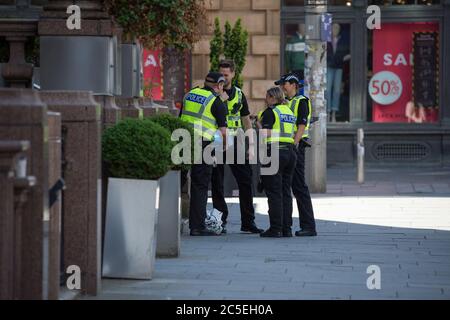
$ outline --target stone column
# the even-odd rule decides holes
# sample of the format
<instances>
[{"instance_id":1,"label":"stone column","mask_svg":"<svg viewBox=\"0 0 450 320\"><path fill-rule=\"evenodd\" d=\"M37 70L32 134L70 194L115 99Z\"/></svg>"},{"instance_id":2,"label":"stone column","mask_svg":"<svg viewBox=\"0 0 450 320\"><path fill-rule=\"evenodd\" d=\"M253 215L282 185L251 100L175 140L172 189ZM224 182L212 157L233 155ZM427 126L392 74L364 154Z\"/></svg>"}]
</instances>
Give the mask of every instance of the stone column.
<instances>
[{"instance_id":1,"label":"stone column","mask_svg":"<svg viewBox=\"0 0 450 320\"><path fill-rule=\"evenodd\" d=\"M121 118L121 109L117 106L116 101L114 96L102 95L97 95L93 97L97 103L101 105L102 111L102 131L107 128L115 125Z\"/></svg>"},{"instance_id":2,"label":"stone column","mask_svg":"<svg viewBox=\"0 0 450 320\"><path fill-rule=\"evenodd\" d=\"M27 176L34 176L37 184L29 192L28 199L23 209L21 245L21 266L19 272L24 275L19 286L21 290L18 296L22 299L47 299L47 288L43 284L45 271L49 263L44 257L44 222L47 217L48 195L48 141L47 118L47 108L41 101L36 91L25 89L0 89L0 140L10 139L17 140L26 140L30 142L30 149L25 152L27 160Z\"/></svg>"},{"instance_id":3,"label":"stone column","mask_svg":"<svg viewBox=\"0 0 450 320\"><path fill-rule=\"evenodd\" d=\"M138 102L139 106L143 109L143 116L145 117L149 117L157 113L169 113L169 109L167 106L156 103L153 99L145 97L140 97L139 99L138 97Z\"/></svg>"},{"instance_id":4,"label":"stone column","mask_svg":"<svg viewBox=\"0 0 450 320\"><path fill-rule=\"evenodd\" d=\"M14 268L15 270L13 279L14 283L14 299L21 299L22 293L21 282L26 281L26 274L22 274L21 272L16 272L22 269L22 239L24 235L22 231L22 225L25 213L26 204L29 199L30 188L34 187L36 184L36 179L33 177L23 177L14 179ZM45 276L44 277L44 282L47 282Z\"/></svg>"},{"instance_id":5,"label":"stone column","mask_svg":"<svg viewBox=\"0 0 450 320\"><path fill-rule=\"evenodd\" d=\"M63 133L63 158L65 162L63 172L66 188L63 192L63 242L64 268L74 264L81 268L81 292L94 295L100 290L101 274L100 270L101 246L101 210L99 203L101 192L100 173L101 175L100 162L101 158L100 147L101 110L100 105L96 103L91 93L83 91L40 91L40 97L48 105L48 109L61 114Z\"/></svg>"},{"instance_id":6,"label":"stone column","mask_svg":"<svg viewBox=\"0 0 450 320\"><path fill-rule=\"evenodd\" d=\"M28 141L22 141L0 140L0 185L2 186L0 190L0 300L9 300L14 298L14 276L18 273L14 271L17 266L15 262L15 256L14 209L14 173L15 159L18 154L26 150L29 146Z\"/></svg>"},{"instance_id":7,"label":"stone column","mask_svg":"<svg viewBox=\"0 0 450 320\"><path fill-rule=\"evenodd\" d=\"M122 115L121 110L116 104L114 96L98 95L94 97L96 102L100 104L103 110L102 117L102 132L106 129L115 125L121 119ZM101 190L102 194L101 201L101 207L102 213L101 218L102 222L101 229L101 236L102 244L101 257L103 257L103 251L104 235L106 216L106 212L108 181L108 174L102 162L102 185Z\"/></svg>"},{"instance_id":8,"label":"stone column","mask_svg":"<svg viewBox=\"0 0 450 320\"><path fill-rule=\"evenodd\" d=\"M48 299L55 300L59 299L61 256L61 216L62 204L60 199L61 191L57 191L58 198L53 204L49 202L49 222L46 228L48 231L48 241L49 245L48 252L49 257L48 278L48 289L49 287ZM62 157L61 132L61 114L54 112L48 112L49 152L49 156L48 160L49 166L49 188L53 188L58 182L61 177L61 161Z\"/></svg>"},{"instance_id":9,"label":"stone column","mask_svg":"<svg viewBox=\"0 0 450 320\"><path fill-rule=\"evenodd\" d=\"M144 115L143 110L138 104L138 100L134 98L130 98L116 97L116 103L117 105L121 110L122 119L129 118L140 118L142 119Z\"/></svg>"},{"instance_id":10,"label":"stone column","mask_svg":"<svg viewBox=\"0 0 450 320\"><path fill-rule=\"evenodd\" d=\"M4 36L9 43L10 51L8 63L4 64L1 71L6 84L9 87L25 88L31 86L31 81L33 74L33 66L25 61L25 43L28 37L36 35L37 28L36 21L29 20L21 21L11 19L11 21L6 20L0 21L0 36Z\"/></svg>"},{"instance_id":11,"label":"stone column","mask_svg":"<svg viewBox=\"0 0 450 320\"><path fill-rule=\"evenodd\" d=\"M175 116L178 117L179 113L180 110L175 106L174 100L165 99L163 100L154 100L155 103L161 105L168 107L168 112Z\"/></svg>"}]
</instances>

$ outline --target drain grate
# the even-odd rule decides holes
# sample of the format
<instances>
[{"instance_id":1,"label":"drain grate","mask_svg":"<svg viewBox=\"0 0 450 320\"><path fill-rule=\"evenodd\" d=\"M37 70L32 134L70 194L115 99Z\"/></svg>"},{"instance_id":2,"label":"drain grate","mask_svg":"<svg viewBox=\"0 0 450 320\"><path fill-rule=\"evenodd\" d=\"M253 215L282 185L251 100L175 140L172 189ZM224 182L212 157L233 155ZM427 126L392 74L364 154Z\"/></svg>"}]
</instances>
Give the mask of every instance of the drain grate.
<instances>
[{"instance_id":1,"label":"drain grate","mask_svg":"<svg viewBox=\"0 0 450 320\"><path fill-rule=\"evenodd\" d=\"M378 160L422 160L430 155L430 150L429 146L424 143L416 142L401 142L403 143L395 142L396 143L389 142L385 142L374 145L373 151L374 157Z\"/></svg>"}]
</instances>

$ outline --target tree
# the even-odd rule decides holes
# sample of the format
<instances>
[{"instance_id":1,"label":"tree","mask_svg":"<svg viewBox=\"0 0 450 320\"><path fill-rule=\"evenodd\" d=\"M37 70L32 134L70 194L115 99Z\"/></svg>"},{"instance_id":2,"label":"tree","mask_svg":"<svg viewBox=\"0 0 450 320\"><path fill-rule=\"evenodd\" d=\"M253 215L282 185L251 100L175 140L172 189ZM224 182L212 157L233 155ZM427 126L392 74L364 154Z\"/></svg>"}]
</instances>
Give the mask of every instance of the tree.
<instances>
[{"instance_id":1,"label":"tree","mask_svg":"<svg viewBox=\"0 0 450 320\"><path fill-rule=\"evenodd\" d=\"M186 71L185 64L186 52L192 49L194 43L200 39L201 25L206 24L206 11L203 0L104 0L110 14L113 15L123 29L125 38L134 37L147 49L163 49L164 94L164 98L173 100L177 103L181 102L184 95L184 80Z\"/></svg>"},{"instance_id":2,"label":"tree","mask_svg":"<svg viewBox=\"0 0 450 320\"><path fill-rule=\"evenodd\" d=\"M214 35L210 43L210 56L211 70L217 71L220 58L223 57L234 61L236 68L235 78L233 80L233 84L241 88L243 87L243 82L242 73L246 60L246 55L248 44L248 32L242 28L241 19L237 20L233 28L229 22L230 21L225 21L223 37L220 28L219 19L216 17Z\"/></svg>"},{"instance_id":3,"label":"tree","mask_svg":"<svg viewBox=\"0 0 450 320\"><path fill-rule=\"evenodd\" d=\"M206 12L203 0L104 0L106 7L111 15L113 15L119 24L123 29L125 36L136 37L147 49L158 49L170 47L182 50L187 49L191 49L193 44L200 39L200 25L206 20Z\"/></svg>"},{"instance_id":4,"label":"tree","mask_svg":"<svg viewBox=\"0 0 450 320\"><path fill-rule=\"evenodd\" d=\"M218 70L219 66L220 56L223 51L223 45L222 32L221 32L219 19L216 16L215 22L214 35L210 43L210 54L211 70Z\"/></svg>"}]
</instances>

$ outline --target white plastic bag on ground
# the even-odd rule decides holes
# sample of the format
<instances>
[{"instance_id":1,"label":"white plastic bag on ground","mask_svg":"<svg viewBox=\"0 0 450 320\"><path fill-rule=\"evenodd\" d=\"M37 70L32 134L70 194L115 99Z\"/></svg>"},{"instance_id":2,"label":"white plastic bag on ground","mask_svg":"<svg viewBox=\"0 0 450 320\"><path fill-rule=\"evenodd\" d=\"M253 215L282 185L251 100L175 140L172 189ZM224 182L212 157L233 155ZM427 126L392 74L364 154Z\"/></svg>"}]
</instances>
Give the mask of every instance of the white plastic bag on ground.
<instances>
[{"instance_id":1,"label":"white plastic bag on ground","mask_svg":"<svg viewBox=\"0 0 450 320\"><path fill-rule=\"evenodd\" d=\"M207 211L205 222L206 229L211 231L217 234L221 234L223 228L222 227L222 212L221 212L216 209L212 209Z\"/></svg>"}]
</instances>

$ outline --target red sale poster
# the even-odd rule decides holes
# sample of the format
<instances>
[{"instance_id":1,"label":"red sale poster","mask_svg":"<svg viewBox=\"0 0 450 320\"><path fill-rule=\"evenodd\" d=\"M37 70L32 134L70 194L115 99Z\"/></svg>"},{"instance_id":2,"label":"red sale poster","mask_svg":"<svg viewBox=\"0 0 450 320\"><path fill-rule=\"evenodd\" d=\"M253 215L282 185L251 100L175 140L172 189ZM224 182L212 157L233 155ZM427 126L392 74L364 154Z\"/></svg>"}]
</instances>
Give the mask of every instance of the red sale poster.
<instances>
[{"instance_id":1,"label":"red sale poster","mask_svg":"<svg viewBox=\"0 0 450 320\"><path fill-rule=\"evenodd\" d=\"M151 97L156 100L162 99L162 80L161 57L161 50L151 50L143 49L143 82L144 96Z\"/></svg>"},{"instance_id":2,"label":"red sale poster","mask_svg":"<svg viewBox=\"0 0 450 320\"><path fill-rule=\"evenodd\" d=\"M438 118L438 106L435 108L420 108L420 111L413 97L413 69L414 65L413 52L413 37L416 32L438 32L439 28L438 23L432 22L424 22L422 23L383 23L380 29L373 30L373 76L369 84L369 94L373 101L373 122L437 122Z\"/></svg>"}]
</instances>

